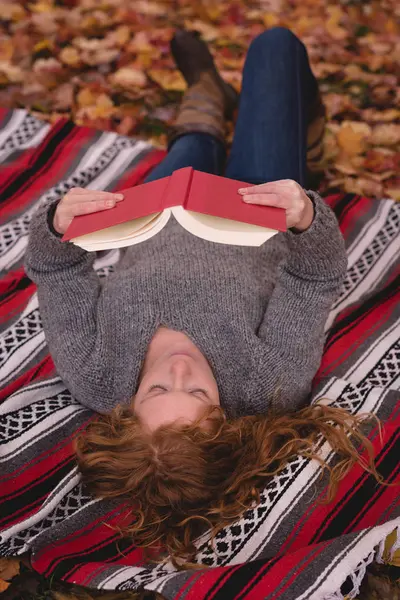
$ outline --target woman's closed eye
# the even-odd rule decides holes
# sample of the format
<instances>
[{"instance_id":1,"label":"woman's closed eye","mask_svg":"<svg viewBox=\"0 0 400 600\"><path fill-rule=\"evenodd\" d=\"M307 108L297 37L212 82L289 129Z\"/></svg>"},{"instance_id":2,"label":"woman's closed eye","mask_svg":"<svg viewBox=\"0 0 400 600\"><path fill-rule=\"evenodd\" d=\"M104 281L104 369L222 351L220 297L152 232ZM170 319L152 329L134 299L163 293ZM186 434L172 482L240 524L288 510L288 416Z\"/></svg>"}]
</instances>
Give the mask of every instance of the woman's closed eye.
<instances>
[{"instance_id":1,"label":"woman's closed eye","mask_svg":"<svg viewBox=\"0 0 400 600\"><path fill-rule=\"evenodd\" d=\"M196 389L188 390L191 394L197 395L199 394L205 396L206 398L210 398L209 397L207 393L206 390L202 389L198 388L200 389Z\"/></svg>"},{"instance_id":2,"label":"woman's closed eye","mask_svg":"<svg viewBox=\"0 0 400 600\"><path fill-rule=\"evenodd\" d=\"M149 393L154 390L160 390L164 392L167 392L168 390L167 388L161 385L155 384L156 385L151 385L147 393Z\"/></svg>"},{"instance_id":3,"label":"woman's closed eye","mask_svg":"<svg viewBox=\"0 0 400 600\"><path fill-rule=\"evenodd\" d=\"M162 385L158 384L154 384L149 387L147 394L148 394L155 390L158 390L162 392L169 392L168 388ZM188 390L188 393L195 395L199 395L204 396L209 399L208 393L207 395L207 391L201 388L195 388L197 389L192 389ZM159 394L154 394L157 395Z\"/></svg>"}]
</instances>

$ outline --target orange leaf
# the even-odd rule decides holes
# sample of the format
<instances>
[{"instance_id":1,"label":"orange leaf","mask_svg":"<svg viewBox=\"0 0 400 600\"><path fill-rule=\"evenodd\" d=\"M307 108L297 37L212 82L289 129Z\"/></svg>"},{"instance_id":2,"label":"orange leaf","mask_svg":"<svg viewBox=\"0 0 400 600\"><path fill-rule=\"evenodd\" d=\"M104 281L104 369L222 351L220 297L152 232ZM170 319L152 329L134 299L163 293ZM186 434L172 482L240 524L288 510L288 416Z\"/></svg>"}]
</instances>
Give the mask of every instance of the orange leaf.
<instances>
[{"instance_id":1,"label":"orange leaf","mask_svg":"<svg viewBox=\"0 0 400 600\"><path fill-rule=\"evenodd\" d=\"M20 572L20 561L16 558L0 558L0 582L6 580L10 580L16 575Z\"/></svg>"},{"instance_id":2,"label":"orange leaf","mask_svg":"<svg viewBox=\"0 0 400 600\"><path fill-rule=\"evenodd\" d=\"M0 579L0 593L4 592L10 585L11 584L7 582L2 579Z\"/></svg>"},{"instance_id":3,"label":"orange leaf","mask_svg":"<svg viewBox=\"0 0 400 600\"><path fill-rule=\"evenodd\" d=\"M368 125L362 123L352 122L345 122L342 125L337 135L337 142L342 151L348 155L356 155L362 153L366 147L366 140L370 133L370 129Z\"/></svg>"},{"instance_id":4,"label":"orange leaf","mask_svg":"<svg viewBox=\"0 0 400 600\"><path fill-rule=\"evenodd\" d=\"M83 107L91 106L91 105L95 104L95 97L92 93L90 89L86 88L85 88L81 90L80 90L77 95L77 100L78 106Z\"/></svg>"}]
</instances>

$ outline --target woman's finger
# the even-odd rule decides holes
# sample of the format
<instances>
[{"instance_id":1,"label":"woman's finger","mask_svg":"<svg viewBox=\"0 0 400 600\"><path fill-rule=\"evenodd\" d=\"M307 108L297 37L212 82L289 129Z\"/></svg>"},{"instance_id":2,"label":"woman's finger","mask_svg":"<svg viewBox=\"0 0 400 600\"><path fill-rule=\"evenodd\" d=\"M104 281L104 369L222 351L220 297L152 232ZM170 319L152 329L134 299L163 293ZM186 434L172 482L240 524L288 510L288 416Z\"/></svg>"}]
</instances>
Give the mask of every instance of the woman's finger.
<instances>
[{"instance_id":1,"label":"woman's finger","mask_svg":"<svg viewBox=\"0 0 400 600\"><path fill-rule=\"evenodd\" d=\"M247 194L242 197L243 201L249 204L254 204L284 208L288 208L288 201L284 198L277 194L263 193L256 194Z\"/></svg>"},{"instance_id":2,"label":"woman's finger","mask_svg":"<svg viewBox=\"0 0 400 600\"><path fill-rule=\"evenodd\" d=\"M278 181L269 182L261 184L254 186L243 188L239 188L238 192L242 195L247 195L265 193L281 193L285 190L292 192L300 186L293 180L276 180Z\"/></svg>"},{"instance_id":3,"label":"woman's finger","mask_svg":"<svg viewBox=\"0 0 400 600\"><path fill-rule=\"evenodd\" d=\"M106 199L91 201L83 201L73 204L69 206L69 213L71 217L87 214L109 209L114 207L117 202L115 199L110 198Z\"/></svg>"},{"instance_id":4,"label":"woman's finger","mask_svg":"<svg viewBox=\"0 0 400 600\"><path fill-rule=\"evenodd\" d=\"M78 193L70 191L64 198L68 200L68 204L73 203L85 201L89 201L89 202L106 199L121 200L124 198L123 194L117 193L107 192L101 191L85 190L85 193Z\"/></svg>"}]
</instances>

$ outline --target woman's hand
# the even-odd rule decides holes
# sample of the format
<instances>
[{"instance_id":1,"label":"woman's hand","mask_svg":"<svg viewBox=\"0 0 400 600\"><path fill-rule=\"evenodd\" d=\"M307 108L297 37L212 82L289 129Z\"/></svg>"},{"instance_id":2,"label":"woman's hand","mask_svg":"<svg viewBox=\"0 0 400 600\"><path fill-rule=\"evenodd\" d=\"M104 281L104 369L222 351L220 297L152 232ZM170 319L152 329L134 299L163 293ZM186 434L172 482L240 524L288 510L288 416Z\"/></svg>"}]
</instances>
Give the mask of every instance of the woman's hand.
<instances>
[{"instance_id":1,"label":"woman's hand","mask_svg":"<svg viewBox=\"0 0 400 600\"><path fill-rule=\"evenodd\" d=\"M314 215L314 207L312 202L303 189L295 180L279 180L258 185L246 188L241 188L237 191L243 196L243 201L247 203L284 208L286 212L287 229L292 228L300 232L304 231L309 228L313 221Z\"/></svg>"},{"instance_id":2,"label":"woman's hand","mask_svg":"<svg viewBox=\"0 0 400 600\"><path fill-rule=\"evenodd\" d=\"M54 228L59 234L64 234L75 216L87 214L109 209L114 207L117 202L123 199L123 194L90 190L82 188L72 188L62 199L59 203L55 212L53 223Z\"/></svg>"}]
</instances>

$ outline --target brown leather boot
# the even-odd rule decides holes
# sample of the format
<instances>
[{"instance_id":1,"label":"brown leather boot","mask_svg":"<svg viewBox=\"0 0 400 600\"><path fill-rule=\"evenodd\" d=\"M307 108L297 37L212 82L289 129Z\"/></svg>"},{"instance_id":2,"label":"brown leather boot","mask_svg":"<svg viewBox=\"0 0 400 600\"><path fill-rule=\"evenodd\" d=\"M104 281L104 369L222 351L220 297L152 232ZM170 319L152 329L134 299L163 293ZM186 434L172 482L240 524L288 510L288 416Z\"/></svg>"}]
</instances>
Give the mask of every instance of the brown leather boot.
<instances>
[{"instance_id":1,"label":"brown leather boot","mask_svg":"<svg viewBox=\"0 0 400 600\"><path fill-rule=\"evenodd\" d=\"M188 85L188 89L184 94L178 115L174 126L171 130L168 137L169 146L180 135L191 132L202 132L211 134L225 143L225 120L231 118L237 105L239 96L233 87L223 81L215 66L213 58L205 42L201 40L198 33L179 29L171 41L171 52L179 69L182 73Z\"/></svg>"}]
</instances>

